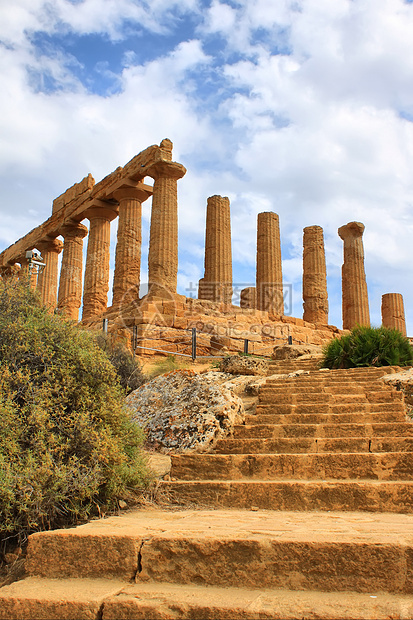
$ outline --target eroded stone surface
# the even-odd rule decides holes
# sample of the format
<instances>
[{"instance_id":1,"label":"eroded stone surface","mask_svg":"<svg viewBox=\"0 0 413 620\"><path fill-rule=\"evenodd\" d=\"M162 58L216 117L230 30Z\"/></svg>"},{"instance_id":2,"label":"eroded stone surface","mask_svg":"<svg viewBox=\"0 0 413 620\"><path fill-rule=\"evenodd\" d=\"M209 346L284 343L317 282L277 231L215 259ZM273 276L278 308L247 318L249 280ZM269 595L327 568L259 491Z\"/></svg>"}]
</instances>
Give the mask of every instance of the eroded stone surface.
<instances>
[{"instance_id":1,"label":"eroded stone surface","mask_svg":"<svg viewBox=\"0 0 413 620\"><path fill-rule=\"evenodd\" d=\"M238 375L265 375L268 371L268 361L261 359L257 359L244 356L235 355L223 359L220 364L220 370L223 372Z\"/></svg>"},{"instance_id":2,"label":"eroded stone surface","mask_svg":"<svg viewBox=\"0 0 413 620\"><path fill-rule=\"evenodd\" d=\"M215 195L208 198L207 203L207 208L205 242L205 271L198 295L199 299L208 299L212 301L230 304L232 295L232 267L231 234L230 205L229 198Z\"/></svg>"},{"instance_id":3,"label":"eroded stone surface","mask_svg":"<svg viewBox=\"0 0 413 620\"><path fill-rule=\"evenodd\" d=\"M274 315L284 315L284 310L282 276L281 247L280 237L279 218L277 214L272 212L258 213L257 226L257 260L256 283L256 301L258 310L266 311Z\"/></svg>"},{"instance_id":4,"label":"eroded stone surface","mask_svg":"<svg viewBox=\"0 0 413 620\"><path fill-rule=\"evenodd\" d=\"M382 325L385 327L398 330L405 336L407 335L406 328L403 295L396 293L387 293L382 296L382 303L381 307L382 319Z\"/></svg>"},{"instance_id":5,"label":"eroded stone surface","mask_svg":"<svg viewBox=\"0 0 413 620\"><path fill-rule=\"evenodd\" d=\"M301 358L318 357L322 357L322 349L320 346L312 345L278 345L274 347L272 357L273 360L284 360Z\"/></svg>"},{"instance_id":6,"label":"eroded stone surface","mask_svg":"<svg viewBox=\"0 0 413 620\"><path fill-rule=\"evenodd\" d=\"M369 309L366 276L364 266L364 251L362 237L365 228L363 224L359 222L351 222L337 230L340 237L344 242L344 260L342 268L342 303L343 329L351 329L357 325L366 326L370 325Z\"/></svg>"},{"instance_id":7,"label":"eroded stone surface","mask_svg":"<svg viewBox=\"0 0 413 620\"><path fill-rule=\"evenodd\" d=\"M303 308L304 309L303 320L311 322L324 324L328 324L328 302L327 287L326 266L324 244L323 229L319 226L311 226L304 228L303 241Z\"/></svg>"},{"instance_id":8,"label":"eroded stone surface","mask_svg":"<svg viewBox=\"0 0 413 620\"><path fill-rule=\"evenodd\" d=\"M204 452L213 448L218 439L230 433L234 423L242 422L244 411L243 404L240 398L227 388L217 383L216 373L211 373L199 375L189 370L180 370L171 372L156 378L130 394L126 399L127 405L131 410L133 419L144 428L149 446L163 452Z\"/></svg>"}]
</instances>

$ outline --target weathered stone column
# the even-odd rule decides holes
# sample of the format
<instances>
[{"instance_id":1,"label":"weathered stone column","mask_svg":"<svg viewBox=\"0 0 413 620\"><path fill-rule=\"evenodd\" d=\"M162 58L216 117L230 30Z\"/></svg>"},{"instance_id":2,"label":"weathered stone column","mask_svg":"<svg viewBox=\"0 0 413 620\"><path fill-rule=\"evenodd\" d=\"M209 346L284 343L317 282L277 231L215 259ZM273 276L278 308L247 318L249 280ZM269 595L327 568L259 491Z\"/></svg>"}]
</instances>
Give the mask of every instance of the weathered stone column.
<instances>
[{"instance_id":1,"label":"weathered stone column","mask_svg":"<svg viewBox=\"0 0 413 620\"><path fill-rule=\"evenodd\" d=\"M323 233L323 229L318 226L310 226L303 229L303 305L304 311L303 320L313 323L317 323L328 324L328 303L327 286L326 265Z\"/></svg>"},{"instance_id":2,"label":"weathered stone column","mask_svg":"<svg viewBox=\"0 0 413 620\"><path fill-rule=\"evenodd\" d=\"M256 291L255 287L248 287L241 290L240 299L240 307L244 309L256 309Z\"/></svg>"},{"instance_id":3,"label":"weathered stone column","mask_svg":"<svg viewBox=\"0 0 413 620\"><path fill-rule=\"evenodd\" d=\"M79 309L81 304L82 294L83 249L83 238L87 235L88 231L87 227L81 224L74 223L70 225L63 226L61 233L64 238L62 261L60 275L58 295L58 309L59 313L69 318L77 321L79 317Z\"/></svg>"},{"instance_id":4,"label":"weathered stone column","mask_svg":"<svg viewBox=\"0 0 413 620\"><path fill-rule=\"evenodd\" d=\"M382 325L385 327L398 330L405 336L407 335L405 319L403 296L397 293L389 293L383 295L381 308L382 318Z\"/></svg>"},{"instance_id":5,"label":"weathered stone column","mask_svg":"<svg viewBox=\"0 0 413 620\"><path fill-rule=\"evenodd\" d=\"M92 207L85 212L85 216L89 219L90 223L87 251L84 283L82 320L89 320L102 314L107 308L107 296L109 288L110 237L110 223L117 215L113 209L103 207Z\"/></svg>"},{"instance_id":6,"label":"weathered stone column","mask_svg":"<svg viewBox=\"0 0 413 620\"><path fill-rule=\"evenodd\" d=\"M258 310L265 311L275 315L283 315L284 311L283 296L282 269L279 219L278 215L272 212L258 213L257 235L256 298Z\"/></svg>"},{"instance_id":7,"label":"weathered stone column","mask_svg":"<svg viewBox=\"0 0 413 620\"><path fill-rule=\"evenodd\" d=\"M141 216L142 210L141 203L151 195L152 191L148 191L143 188L126 187L117 190L114 194L115 199L119 201L119 210L115 266L113 285L113 296L112 307L118 308L124 303L135 301L139 298L141 255L142 236L141 229Z\"/></svg>"},{"instance_id":8,"label":"weathered stone column","mask_svg":"<svg viewBox=\"0 0 413 620\"><path fill-rule=\"evenodd\" d=\"M186 170L184 166L172 161L172 142L164 139L161 144L162 158L146 169L145 173L154 179L150 233L150 240L148 261L149 265L149 272L148 277L150 290L149 294L153 296L168 297L168 293L176 293L178 264L178 215L177 192L177 180L185 176Z\"/></svg>"},{"instance_id":9,"label":"weathered stone column","mask_svg":"<svg viewBox=\"0 0 413 620\"><path fill-rule=\"evenodd\" d=\"M230 203L228 198L215 195L208 198L207 203L205 244L205 264L204 276L201 290L205 298L215 302L222 302L230 305L232 296L232 267L231 234Z\"/></svg>"},{"instance_id":10,"label":"weathered stone column","mask_svg":"<svg viewBox=\"0 0 413 620\"><path fill-rule=\"evenodd\" d=\"M58 257L63 248L63 242L58 239L50 239L36 243L39 250L40 250L45 266L39 273L37 283L37 287L44 305L48 308L49 312L53 312L57 306L58 278Z\"/></svg>"},{"instance_id":11,"label":"weathered stone column","mask_svg":"<svg viewBox=\"0 0 413 620\"><path fill-rule=\"evenodd\" d=\"M359 222L351 222L337 230L340 237L344 242L344 260L342 268L342 301L343 329L350 329L357 325L370 326L367 284L364 266L364 253L362 237L365 228L363 224Z\"/></svg>"}]
</instances>

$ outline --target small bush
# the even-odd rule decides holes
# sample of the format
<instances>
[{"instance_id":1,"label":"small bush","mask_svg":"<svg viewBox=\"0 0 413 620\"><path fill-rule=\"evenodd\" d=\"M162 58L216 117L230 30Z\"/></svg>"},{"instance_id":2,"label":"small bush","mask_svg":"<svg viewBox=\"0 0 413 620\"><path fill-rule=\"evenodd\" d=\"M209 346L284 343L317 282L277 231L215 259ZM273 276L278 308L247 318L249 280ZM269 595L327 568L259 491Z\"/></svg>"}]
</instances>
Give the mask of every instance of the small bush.
<instances>
[{"instance_id":1,"label":"small bush","mask_svg":"<svg viewBox=\"0 0 413 620\"><path fill-rule=\"evenodd\" d=\"M324 358L323 365L329 368L347 368L369 366L386 366L393 365L404 366L413 364L413 349L408 339L397 330L382 327L376 328L357 326L348 334L330 341L323 349Z\"/></svg>"},{"instance_id":2,"label":"small bush","mask_svg":"<svg viewBox=\"0 0 413 620\"><path fill-rule=\"evenodd\" d=\"M136 491L147 483L148 478L141 447L143 440L142 432L130 419L124 408L124 391L119 384L114 368L103 351L97 346L94 336L60 317L47 314L29 288L18 283L0 283L0 482L0 540L15 536L21 541L29 532L71 525L99 512L99 507L114 508L120 498L130 500Z\"/></svg>"},{"instance_id":3,"label":"small bush","mask_svg":"<svg viewBox=\"0 0 413 620\"><path fill-rule=\"evenodd\" d=\"M139 362L123 343L117 341L111 336L101 332L96 336L96 340L99 346L107 355L110 361L114 367L118 376L119 382L128 394L141 386L147 379L142 372L142 368Z\"/></svg>"}]
</instances>

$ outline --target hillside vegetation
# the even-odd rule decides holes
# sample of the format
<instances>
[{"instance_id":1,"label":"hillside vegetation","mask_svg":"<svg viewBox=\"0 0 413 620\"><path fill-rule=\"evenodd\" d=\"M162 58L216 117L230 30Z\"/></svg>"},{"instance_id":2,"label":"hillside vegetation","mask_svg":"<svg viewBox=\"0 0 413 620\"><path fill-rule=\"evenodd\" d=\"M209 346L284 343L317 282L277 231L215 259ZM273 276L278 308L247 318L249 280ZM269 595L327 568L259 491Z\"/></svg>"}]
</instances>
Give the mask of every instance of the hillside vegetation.
<instances>
[{"instance_id":1,"label":"hillside vegetation","mask_svg":"<svg viewBox=\"0 0 413 620\"><path fill-rule=\"evenodd\" d=\"M115 369L93 335L60 317L49 315L41 306L36 296L27 286L14 282L0 284L0 541L13 536L22 541L29 532L74 524L102 511L115 507L119 499L129 499L147 484L148 476L141 450L144 435L131 421L124 408L125 390L121 387Z\"/></svg>"}]
</instances>

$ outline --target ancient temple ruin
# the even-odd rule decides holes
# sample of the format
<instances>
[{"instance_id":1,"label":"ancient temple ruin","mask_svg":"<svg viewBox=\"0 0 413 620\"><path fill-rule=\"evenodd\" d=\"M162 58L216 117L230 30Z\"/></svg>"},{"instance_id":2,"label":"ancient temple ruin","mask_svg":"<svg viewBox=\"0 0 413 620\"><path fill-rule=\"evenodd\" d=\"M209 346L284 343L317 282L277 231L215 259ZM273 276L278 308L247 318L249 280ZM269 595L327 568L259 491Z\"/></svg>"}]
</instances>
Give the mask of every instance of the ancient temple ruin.
<instances>
[{"instance_id":1,"label":"ancient temple ruin","mask_svg":"<svg viewBox=\"0 0 413 620\"><path fill-rule=\"evenodd\" d=\"M303 318L289 317L284 308L280 226L278 214L272 212L258 213L257 235L256 287L248 286L240 292L239 306L233 304L230 203L228 198L216 195L207 198L205 242L205 270L198 289L198 299L177 295L178 251L178 182L186 173L185 167L172 159L172 142L165 138L160 144L149 147L96 184L90 174L53 201L52 216L0 254L0 274L3 279L14 277L27 278L30 274L30 285L37 288L45 307L77 321L83 299L82 320L87 325L101 325L103 319L108 319L113 329L124 333L131 343L133 330L135 349L142 353L157 349L160 329L167 334L171 352L185 330L196 329L202 337L199 341L207 353L228 350L242 350L245 337L252 343L252 351L259 353L279 342L293 341L298 343L323 344L341 331L328 324L328 296L323 231L319 226L305 227L303 236ZM343 330L358 325L369 325L369 310L362 238L364 224L351 221L337 231L344 244L344 261L342 270ZM142 242L141 223L142 203L152 197L148 261L148 294L139 299ZM382 310L383 324L406 333L402 296L394 293L383 295ZM107 307L109 285L110 225L118 217L118 227L111 307ZM45 267L38 271L33 260L33 251L39 251ZM85 271L83 275L83 243L87 239ZM146 184L147 177L153 179L153 185ZM59 255L62 251L62 258L59 276Z\"/></svg>"}]
</instances>

